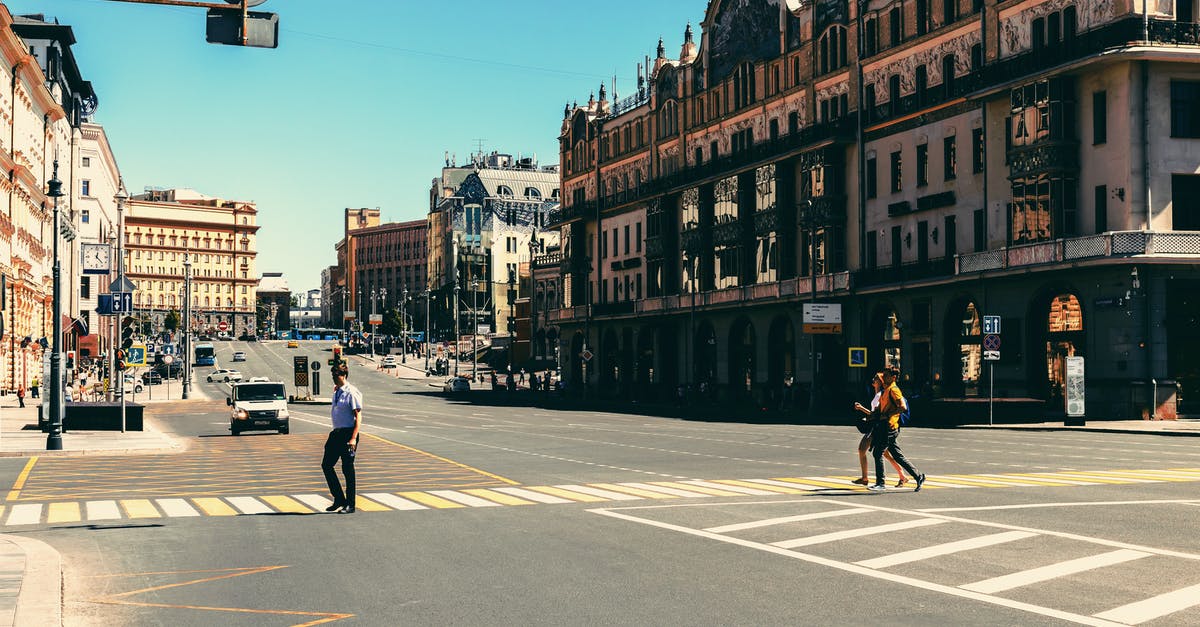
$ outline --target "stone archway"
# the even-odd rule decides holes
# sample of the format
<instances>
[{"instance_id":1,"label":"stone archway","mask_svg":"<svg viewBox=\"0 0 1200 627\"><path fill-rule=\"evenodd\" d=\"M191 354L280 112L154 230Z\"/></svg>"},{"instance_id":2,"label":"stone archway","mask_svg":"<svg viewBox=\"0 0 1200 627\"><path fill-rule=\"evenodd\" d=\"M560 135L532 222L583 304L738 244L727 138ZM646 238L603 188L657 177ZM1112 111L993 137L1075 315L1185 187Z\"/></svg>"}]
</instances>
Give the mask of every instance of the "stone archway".
<instances>
[{"instance_id":1,"label":"stone archway","mask_svg":"<svg viewBox=\"0 0 1200 627\"><path fill-rule=\"evenodd\" d=\"M980 383L982 379L982 324L981 311L975 301L968 297L962 297L952 302L946 311L943 326L945 341L944 345L943 364L944 379L937 381L944 396L959 397L979 396L980 392Z\"/></svg>"},{"instance_id":2,"label":"stone archway","mask_svg":"<svg viewBox=\"0 0 1200 627\"><path fill-rule=\"evenodd\" d=\"M773 320L769 329L767 351L767 374L768 390L778 391L780 407L790 406L794 402L796 378L796 337L795 328L790 318L785 315L780 315Z\"/></svg>"},{"instance_id":3,"label":"stone archway","mask_svg":"<svg viewBox=\"0 0 1200 627\"><path fill-rule=\"evenodd\" d=\"M729 345L728 383L734 398L745 399L753 397L754 387L756 379L757 352L755 330L753 324L745 316L736 320L729 330Z\"/></svg>"},{"instance_id":4,"label":"stone archway","mask_svg":"<svg viewBox=\"0 0 1200 627\"><path fill-rule=\"evenodd\" d=\"M654 326L645 326L638 332L636 349L635 353L636 375L635 397L641 399L652 398L656 389L660 386L662 379L662 374L659 370L655 357L655 344L658 333Z\"/></svg>"}]
</instances>

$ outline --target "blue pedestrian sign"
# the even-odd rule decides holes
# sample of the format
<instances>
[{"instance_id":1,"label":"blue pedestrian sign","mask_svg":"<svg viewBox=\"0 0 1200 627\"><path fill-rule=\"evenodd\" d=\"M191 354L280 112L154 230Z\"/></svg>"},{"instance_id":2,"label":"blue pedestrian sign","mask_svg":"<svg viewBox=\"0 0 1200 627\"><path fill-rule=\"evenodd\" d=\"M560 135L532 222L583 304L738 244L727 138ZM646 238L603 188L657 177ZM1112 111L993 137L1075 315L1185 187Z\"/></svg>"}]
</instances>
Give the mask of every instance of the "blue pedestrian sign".
<instances>
[{"instance_id":1,"label":"blue pedestrian sign","mask_svg":"<svg viewBox=\"0 0 1200 627\"><path fill-rule=\"evenodd\" d=\"M849 367L856 368L863 368L867 367L867 348L863 347L850 347L848 357Z\"/></svg>"},{"instance_id":2,"label":"blue pedestrian sign","mask_svg":"<svg viewBox=\"0 0 1200 627\"><path fill-rule=\"evenodd\" d=\"M983 328L982 330L984 335L1001 335L1001 316L983 316Z\"/></svg>"},{"instance_id":3,"label":"blue pedestrian sign","mask_svg":"<svg viewBox=\"0 0 1200 627\"><path fill-rule=\"evenodd\" d=\"M147 347L144 345L133 345L127 350L125 362L126 362L127 366L135 366L144 367L146 364L146 359Z\"/></svg>"}]
</instances>

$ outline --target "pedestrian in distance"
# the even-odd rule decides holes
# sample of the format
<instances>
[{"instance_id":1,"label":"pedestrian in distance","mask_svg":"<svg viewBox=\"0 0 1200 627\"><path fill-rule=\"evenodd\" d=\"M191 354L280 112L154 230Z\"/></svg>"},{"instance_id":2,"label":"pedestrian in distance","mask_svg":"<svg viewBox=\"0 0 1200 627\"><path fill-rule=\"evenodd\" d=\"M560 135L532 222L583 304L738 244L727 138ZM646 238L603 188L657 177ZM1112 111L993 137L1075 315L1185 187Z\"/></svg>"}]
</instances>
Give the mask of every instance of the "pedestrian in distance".
<instances>
[{"instance_id":1,"label":"pedestrian in distance","mask_svg":"<svg viewBox=\"0 0 1200 627\"><path fill-rule=\"evenodd\" d=\"M921 473L906 459L897 442L899 434L900 420L901 413L908 409L908 404L896 383L899 373L896 367L887 367L883 373L883 390L881 394L877 420L872 431L872 449L875 461L876 483L868 489L875 491L885 491L883 456L885 451L890 453L894 461L904 468L916 482L914 492L920 491L926 479L925 474Z\"/></svg>"},{"instance_id":2,"label":"pedestrian in distance","mask_svg":"<svg viewBox=\"0 0 1200 627\"><path fill-rule=\"evenodd\" d=\"M874 393L869 409L856 401L853 408L864 416L861 420L863 425L860 429L863 433L858 446L858 452L861 474L859 479L852 481L852 483L865 486L869 486L867 459L867 453L871 446L872 436L872 431L878 418L879 406L883 388L883 372L877 372L872 379L871 383ZM890 452L885 450L883 454L896 470L899 477L896 487L902 487L907 484L909 480L905 475L901 466L895 461Z\"/></svg>"},{"instance_id":3,"label":"pedestrian in distance","mask_svg":"<svg viewBox=\"0 0 1200 627\"><path fill-rule=\"evenodd\" d=\"M39 398L39 392L40 382L38 378L34 377L31 382L30 387L31 394L31 398Z\"/></svg>"},{"instance_id":4,"label":"pedestrian in distance","mask_svg":"<svg viewBox=\"0 0 1200 627\"><path fill-rule=\"evenodd\" d=\"M331 406L332 429L325 444L322 467L333 501L326 511L347 514L355 512L356 500L356 480L354 464L360 435L362 404L362 395L358 389L347 382L348 370L342 366L336 366L330 371L335 386ZM346 484L344 493L334 468L340 458Z\"/></svg>"},{"instance_id":5,"label":"pedestrian in distance","mask_svg":"<svg viewBox=\"0 0 1200 627\"><path fill-rule=\"evenodd\" d=\"M17 391L17 396L19 403L19 407L24 409L25 405L25 391L24 387L19 387Z\"/></svg>"}]
</instances>

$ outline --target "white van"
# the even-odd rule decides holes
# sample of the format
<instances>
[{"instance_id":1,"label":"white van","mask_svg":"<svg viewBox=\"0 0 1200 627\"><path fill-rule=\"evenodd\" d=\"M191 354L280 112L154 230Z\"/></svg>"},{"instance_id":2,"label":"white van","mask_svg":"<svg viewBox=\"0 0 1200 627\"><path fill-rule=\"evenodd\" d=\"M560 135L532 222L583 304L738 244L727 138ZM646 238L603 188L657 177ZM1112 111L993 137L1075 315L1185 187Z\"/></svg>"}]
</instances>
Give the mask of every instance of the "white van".
<instances>
[{"instance_id":1,"label":"white van","mask_svg":"<svg viewBox=\"0 0 1200 627\"><path fill-rule=\"evenodd\" d=\"M231 385L231 396L227 398L227 403L231 408L230 432L236 436L245 431L255 431L274 430L282 434L289 433L289 415L285 385L279 382L245 382Z\"/></svg>"}]
</instances>

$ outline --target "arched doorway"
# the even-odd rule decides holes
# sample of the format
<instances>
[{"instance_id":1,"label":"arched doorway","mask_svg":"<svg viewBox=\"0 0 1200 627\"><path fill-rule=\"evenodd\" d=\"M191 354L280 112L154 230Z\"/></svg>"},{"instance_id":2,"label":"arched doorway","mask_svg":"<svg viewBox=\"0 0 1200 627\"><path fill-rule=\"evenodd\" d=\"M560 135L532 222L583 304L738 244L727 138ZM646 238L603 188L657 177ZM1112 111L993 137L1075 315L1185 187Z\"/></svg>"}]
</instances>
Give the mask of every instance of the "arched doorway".
<instances>
[{"instance_id":1,"label":"arched doorway","mask_svg":"<svg viewBox=\"0 0 1200 627\"><path fill-rule=\"evenodd\" d=\"M769 329L768 340L768 385L770 390L779 391L780 406L788 406L793 402L795 393L796 353L796 339L794 325L787 316L781 315L773 320Z\"/></svg>"},{"instance_id":2,"label":"arched doorway","mask_svg":"<svg viewBox=\"0 0 1200 627\"><path fill-rule=\"evenodd\" d=\"M635 360L636 378L636 387L634 391L635 398L644 399L651 398L654 390L661 381L661 373L656 371L654 347L657 333L655 328L651 326L645 326L638 334Z\"/></svg>"},{"instance_id":3,"label":"arched doorway","mask_svg":"<svg viewBox=\"0 0 1200 627\"><path fill-rule=\"evenodd\" d=\"M1084 335L1084 322L1081 301L1072 293L1063 293L1052 298L1046 311L1045 368L1045 384L1047 404L1051 409L1062 408L1065 391L1066 357L1083 356L1086 339Z\"/></svg>"},{"instance_id":4,"label":"arched doorway","mask_svg":"<svg viewBox=\"0 0 1200 627\"><path fill-rule=\"evenodd\" d=\"M735 321L730 330L729 341L729 364L728 373L730 389L736 399L747 399L753 397L753 389L756 373L756 336L754 328L750 321L743 317Z\"/></svg>"},{"instance_id":5,"label":"arched doorway","mask_svg":"<svg viewBox=\"0 0 1200 627\"><path fill-rule=\"evenodd\" d=\"M611 328L604 332L601 353L602 365L600 369L601 383L605 391L615 393L616 384L620 379L620 347L617 333Z\"/></svg>"},{"instance_id":6,"label":"arched doorway","mask_svg":"<svg viewBox=\"0 0 1200 627\"><path fill-rule=\"evenodd\" d=\"M870 341L868 345L868 362L871 372L875 372L889 366L901 367L901 352L902 340L901 331L903 324L895 308L889 304L884 304L877 307L872 318Z\"/></svg>"},{"instance_id":7,"label":"arched doorway","mask_svg":"<svg viewBox=\"0 0 1200 627\"><path fill-rule=\"evenodd\" d=\"M982 369L982 328L980 310L974 301L968 298L962 298L952 303L947 310L944 325L946 342L945 346L944 363L945 380L940 382L945 396L959 396L966 397L979 395Z\"/></svg>"},{"instance_id":8,"label":"arched doorway","mask_svg":"<svg viewBox=\"0 0 1200 627\"><path fill-rule=\"evenodd\" d=\"M699 326L693 339L693 381L698 391L701 387L711 392L716 381L717 363L717 343L715 331L710 322L704 321Z\"/></svg>"}]
</instances>

